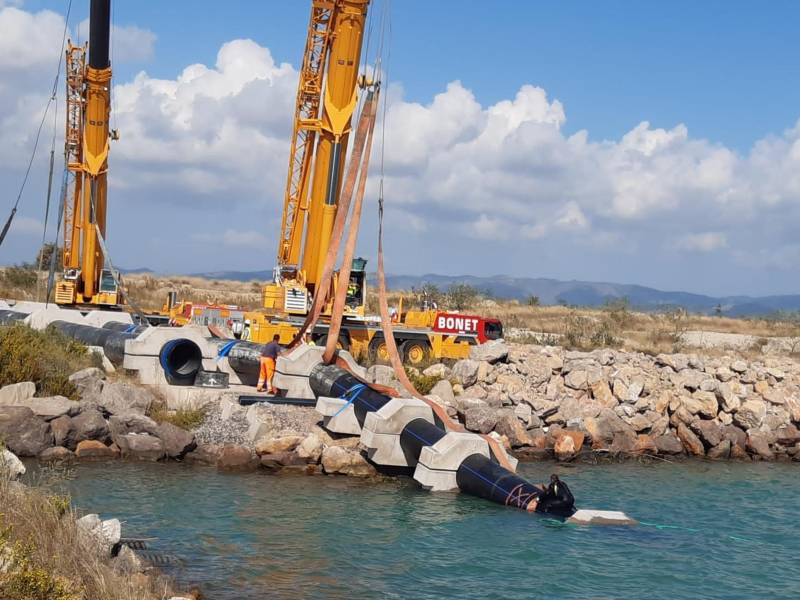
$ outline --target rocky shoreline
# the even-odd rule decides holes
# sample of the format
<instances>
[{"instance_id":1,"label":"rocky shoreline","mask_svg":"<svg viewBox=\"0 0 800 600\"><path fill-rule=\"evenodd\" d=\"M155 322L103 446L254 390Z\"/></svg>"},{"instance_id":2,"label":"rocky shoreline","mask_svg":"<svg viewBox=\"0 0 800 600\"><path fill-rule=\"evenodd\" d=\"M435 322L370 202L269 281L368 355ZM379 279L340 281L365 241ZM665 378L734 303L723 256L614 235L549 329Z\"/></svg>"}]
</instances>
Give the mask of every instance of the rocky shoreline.
<instances>
[{"instance_id":1,"label":"rocky shoreline","mask_svg":"<svg viewBox=\"0 0 800 600\"><path fill-rule=\"evenodd\" d=\"M788 358L769 357L749 362L737 356L703 357L693 354L664 354L656 356L606 349L584 352L567 351L559 347L510 344L493 342L473 348L472 357L450 365L436 364L415 375L431 383L428 397L441 405L470 431L496 436L519 459L595 460L599 457L625 458L647 456L750 460L800 460L800 364ZM36 386L28 381L0 388L0 434L11 452L47 463L124 458L145 461L178 460L230 470L266 469L275 472L375 477L379 473L366 458L357 437L334 435L322 429L318 413L305 408L266 404L241 407L233 396L223 392L207 405L203 424L189 432L168 422L157 423L146 414L158 399L150 390L131 383L107 380L104 371L89 367L70 376L81 398L77 401L61 397L35 398ZM390 368L377 365L367 370L369 380L401 389Z\"/></svg>"},{"instance_id":2,"label":"rocky shoreline","mask_svg":"<svg viewBox=\"0 0 800 600\"><path fill-rule=\"evenodd\" d=\"M746 460L800 460L800 364L789 358L768 357L752 362L736 356L702 357L695 354L661 354L656 356L606 349L587 352L568 351L558 347L492 343L474 348L471 359L457 362L451 368L437 364L425 370L424 375L443 377L432 389L430 397L444 406L470 430L497 436L519 457L573 459L583 456L683 456ZM376 366L372 371L386 384L389 373Z\"/></svg>"}]
</instances>

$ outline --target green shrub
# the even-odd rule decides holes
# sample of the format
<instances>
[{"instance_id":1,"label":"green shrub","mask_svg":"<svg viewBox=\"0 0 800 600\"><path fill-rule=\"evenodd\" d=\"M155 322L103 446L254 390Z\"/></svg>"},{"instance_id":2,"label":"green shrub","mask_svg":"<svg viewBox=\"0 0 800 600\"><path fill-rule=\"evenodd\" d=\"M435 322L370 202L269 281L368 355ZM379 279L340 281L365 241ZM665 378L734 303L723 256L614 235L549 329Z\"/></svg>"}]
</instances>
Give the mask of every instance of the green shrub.
<instances>
[{"instance_id":1,"label":"green shrub","mask_svg":"<svg viewBox=\"0 0 800 600\"><path fill-rule=\"evenodd\" d=\"M413 369L407 367L405 370L410 381L418 392L422 395L426 395L430 393L433 388L442 378L435 376L426 376Z\"/></svg>"},{"instance_id":2,"label":"green shrub","mask_svg":"<svg viewBox=\"0 0 800 600\"><path fill-rule=\"evenodd\" d=\"M6 327L0 327L0 386L26 381L35 382L38 395L43 396L61 395L73 399L78 399L77 390L68 379L71 374L79 370L96 364L96 356L88 352L86 346L50 328L42 332L36 331L22 324Z\"/></svg>"}]
</instances>

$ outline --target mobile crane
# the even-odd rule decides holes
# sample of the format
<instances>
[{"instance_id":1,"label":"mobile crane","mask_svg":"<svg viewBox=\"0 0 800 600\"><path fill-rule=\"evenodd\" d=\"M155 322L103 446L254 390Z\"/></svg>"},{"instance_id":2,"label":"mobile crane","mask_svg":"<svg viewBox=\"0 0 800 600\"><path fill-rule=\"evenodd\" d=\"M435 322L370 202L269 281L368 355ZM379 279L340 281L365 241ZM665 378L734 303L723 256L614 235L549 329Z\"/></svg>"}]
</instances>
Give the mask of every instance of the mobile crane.
<instances>
[{"instance_id":1,"label":"mobile crane","mask_svg":"<svg viewBox=\"0 0 800 600\"><path fill-rule=\"evenodd\" d=\"M280 235L273 280L263 287L263 309L245 314L244 338L264 344L278 333L283 343L292 340L299 329L301 319L309 313L312 295L323 294L331 300L338 285L347 285L347 297L338 346L379 361L389 359L378 319L365 316L366 292L366 260L354 258L348 282L339 281L337 272L332 279L330 290L319 290L325 258L331 243L331 234L337 211L352 121L358 102L358 91L372 85L359 71L369 0L312 0L311 15L299 80ZM401 311L393 332L406 363L419 364L430 358L462 358L469 355L469 346L502 336L502 326L498 320L429 311ZM328 323L322 319L310 334L317 344L327 343ZM321 313L330 317L332 303L329 299Z\"/></svg>"},{"instance_id":2,"label":"mobile crane","mask_svg":"<svg viewBox=\"0 0 800 600\"><path fill-rule=\"evenodd\" d=\"M109 121L111 109L110 94L112 72L109 54L110 38L110 0L91 0L89 45L76 46L69 42L66 52L66 112L65 157L72 181L72 193L63 202L64 246L62 276L55 289L56 304L68 306L94 306L117 307L123 304L116 274L104 266L106 223L108 158L110 141L118 138L116 131L110 129Z\"/></svg>"}]
</instances>

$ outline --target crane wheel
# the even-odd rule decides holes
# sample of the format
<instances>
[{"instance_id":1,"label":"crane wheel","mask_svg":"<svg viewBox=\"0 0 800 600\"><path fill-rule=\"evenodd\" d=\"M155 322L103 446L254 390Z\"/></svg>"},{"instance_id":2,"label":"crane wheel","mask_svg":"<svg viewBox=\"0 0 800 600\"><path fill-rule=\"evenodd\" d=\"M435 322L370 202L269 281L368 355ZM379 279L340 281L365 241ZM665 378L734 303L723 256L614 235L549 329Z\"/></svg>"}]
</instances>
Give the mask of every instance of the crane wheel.
<instances>
[{"instance_id":1,"label":"crane wheel","mask_svg":"<svg viewBox=\"0 0 800 600\"><path fill-rule=\"evenodd\" d=\"M374 364L389 364L390 360L387 346L384 337L376 335L370 342L368 349L370 362Z\"/></svg>"},{"instance_id":2,"label":"crane wheel","mask_svg":"<svg viewBox=\"0 0 800 600\"><path fill-rule=\"evenodd\" d=\"M416 367L424 364L430 359L431 353L431 349L429 343L423 340L407 340L402 344L400 349L401 355L405 364Z\"/></svg>"},{"instance_id":3,"label":"crane wheel","mask_svg":"<svg viewBox=\"0 0 800 600\"><path fill-rule=\"evenodd\" d=\"M349 351L350 347L350 343L348 338L344 335L340 334L336 346L337 350ZM319 337L315 342L316 345L323 347L327 345L328 337L327 333Z\"/></svg>"}]
</instances>

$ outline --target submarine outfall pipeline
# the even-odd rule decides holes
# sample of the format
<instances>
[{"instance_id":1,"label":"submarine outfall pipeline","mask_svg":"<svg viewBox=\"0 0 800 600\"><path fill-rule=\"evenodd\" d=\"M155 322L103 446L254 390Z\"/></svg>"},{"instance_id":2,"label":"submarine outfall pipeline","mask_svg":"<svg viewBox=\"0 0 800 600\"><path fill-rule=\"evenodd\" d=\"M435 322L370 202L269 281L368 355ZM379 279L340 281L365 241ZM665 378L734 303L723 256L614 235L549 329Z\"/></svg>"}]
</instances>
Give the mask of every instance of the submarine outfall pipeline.
<instances>
[{"instance_id":1,"label":"submarine outfall pipeline","mask_svg":"<svg viewBox=\"0 0 800 600\"><path fill-rule=\"evenodd\" d=\"M375 390L363 380L366 374L347 352L339 351L336 364L323 364L323 347L301 345L279 356L273 383L288 398L314 402L326 429L333 433L359 436L368 458L378 467L405 467L422 488L431 491L461 491L503 505L558 518L577 524L631 525L637 523L622 512L614 511L576 510L570 489L555 476L547 486L537 486L514 473L518 461L508 454L499 458L484 437L467 431L447 430L426 401L418 398L394 398ZM49 326L102 352L111 363L136 373L141 384L158 386L165 393L182 390L190 397L193 392L208 393L206 389L195 387L195 380L202 371L227 373L232 384L252 385L257 377L261 346L243 341L212 338L200 327L151 327L134 324L128 314L91 311L85 315L75 311L27 303L12 307L0 305L0 323L20 322L39 330ZM496 451L505 453L501 446Z\"/></svg>"}]
</instances>

